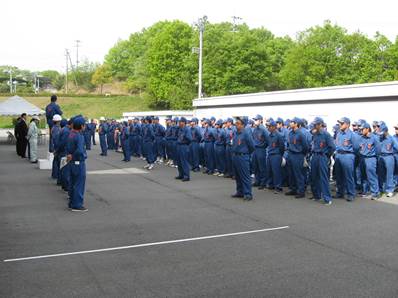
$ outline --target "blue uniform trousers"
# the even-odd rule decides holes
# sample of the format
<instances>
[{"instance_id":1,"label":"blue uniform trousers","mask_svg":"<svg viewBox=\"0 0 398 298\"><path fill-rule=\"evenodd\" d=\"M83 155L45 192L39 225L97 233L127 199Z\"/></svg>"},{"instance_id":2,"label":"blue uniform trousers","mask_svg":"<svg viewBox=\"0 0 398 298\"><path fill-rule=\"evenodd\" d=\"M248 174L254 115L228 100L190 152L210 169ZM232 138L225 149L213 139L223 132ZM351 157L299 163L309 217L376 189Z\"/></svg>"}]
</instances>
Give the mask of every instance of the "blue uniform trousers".
<instances>
[{"instance_id":1,"label":"blue uniform trousers","mask_svg":"<svg viewBox=\"0 0 398 298\"><path fill-rule=\"evenodd\" d=\"M390 193L394 192L395 187L394 182L394 171L395 163L394 156L392 155L381 155L379 161L378 165L378 169L380 180L380 187L382 191L383 192Z\"/></svg>"},{"instance_id":2,"label":"blue uniform trousers","mask_svg":"<svg viewBox=\"0 0 398 298\"><path fill-rule=\"evenodd\" d=\"M108 148L107 143L107 139L105 134L101 135L99 135L100 142L101 152L103 155L107 155L107 150Z\"/></svg>"},{"instance_id":3,"label":"blue uniform trousers","mask_svg":"<svg viewBox=\"0 0 398 298\"><path fill-rule=\"evenodd\" d=\"M256 147L254 152L253 155L253 171L255 175L255 184L260 186L264 186L265 187L267 183L267 157L266 150L267 149L263 148Z\"/></svg>"},{"instance_id":4,"label":"blue uniform trousers","mask_svg":"<svg viewBox=\"0 0 398 298\"><path fill-rule=\"evenodd\" d=\"M304 194L305 192L305 185L304 168L303 163L304 165L304 154L300 153L295 153L289 152L288 158L288 162L287 164L289 172L289 176L291 177L290 185L289 186L291 190L296 192L299 194Z\"/></svg>"},{"instance_id":5,"label":"blue uniform trousers","mask_svg":"<svg viewBox=\"0 0 398 298\"><path fill-rule=\"evenodd\" d=\"M199 143L199 156L200 164L203 168L204 167L206 166L205 151L205 144L206 143L203 142Z\"/></svg>"},{"instance_id":6,"label":"blue uniform trousers","mask_svg":"<svg viewBox=\"0 0 398 298\"><path fill-rule=\"evenodd\" d=\"M86 148L86 150L91 150L91 142L90 137L91 139L91 134L87 133L85 133L83 134Z\"/></svg>"},{"instance_id":7,"label":"blue uniform trousers","mask_svg":"<svg viewBox=\"0 0 398 298\"><path fill-rule=\"evenodd\" d=\"M205 148L204 146L205 152L205 156L206 162L207 172L212 173L214 173L215 167L215 162L214 143L212 142L205 142Z\"/></svg>"},{"instance_id":8,"label":"blue uniform trousers","mask_svg":"<svg viewBox=\"0 0 398 298\"><path fill-rule=\"evenodd\" d=\"M245 154L241 155L234 153L232 155L232 162L235 175L236 187L236 194L243 195L252 196L252 190L250 170L250 158L249 154Z\"/></svg>"},{"instance_id":9,"label":"blue uniform trousers","mask_svg":"<svg viewBox=\"0 0 398 298\"><path fill-rule=\"evenodd\" d=\"M181 178L185 178L189 179L190 177L190 166L188 161L189 155L189 146L185 144L177 144L176 150L177 150L176 154L177 156L178 176Z\"/></svg>"},{"instance_id":10,"label":"blue uniform trousers","mask_svg":"<svg viewBox=\"0 0 398 298\"><path fill-rule=\"evenodd\" d=\"M282 190L282 169L281 165L282 161L282 156L279 154L272 154L267 157L267 186L272 187L273 187L278 190Z\"/></svg>"},{"instance_id":11,"label":"blue uniform trousers","mask_svg":"<svg viewBox=\"0 0 398 298\"><path fill-rule=\"evenodd\" d=\"M59 175L60 167L60 158L58 154L54 154L54 156L52 166L52 172L51 177L54 179L58 179Z\"/></svg>"},{"instance_id":12,"label":"blue uniform trousers","mask_svg":"<svg viewBox=\"0 0 398 298\"><path fill-rule=\"evenodd\" d=\"M315 199L319 199L323 198L326 203L332 200L331 195L329 181L329 159L326 155L322 154L314 153L311 159L311 178L312 192Z\"/></svg>"},{"instance_id":13,"label":"blue uniform trousers","mask_svg":"<svg viewBox=\"0 0 398 298\"><path fill-rule=\"evenodd\" d=\"M154 154L154 143L152 142L148 142L144 141L143 146L144 151L144 155L148 163L151 164L155 162L156 158Z\"/></svg>"},{"instance_id":14,"label":"blue uniform trousers","mask_svg":"<svg viewBox=\"0 0 398 298\"><path fill-rule=\"evenodd\" d=\"M225 146L223 145L215 145L215 157L216 169L217 169L219 173L225 173Z\"/></svg>"},{"instance_id":15,"label":"blue uniform trousers","mask_svg":"<svg viewBox=\"0 0 398 298\"><path fill-rule=\"evenodd\" d=\"M362 163L362 174L365 178L363 189L364 189L366 193L369 189L373 196L378 196L379 194L379 183L377 173L377 158L375 157L364 157L361 159Z\"/></svg>"},{"instance_id":16,"label":"blue uniform trousers","mask_svg":"<svg viewBox=\"0 0 398 298\"><path fill-rule=\"evenodd\" d=\"M192 170L198 170L199 168L199 143L197 142L191 142L190 147L190 161Z\"/></svg>"},{"instance_id":17,"label":"blue uniform trousers","mask_svg":"<svg viewBox=\"0 0 398 298\"><path fill-rule=\"evenodd\" d=\"M95 131L91 133L92 144L95 145L96 145L95 136Z\"/></svg>"},{"instance_id":18,"label":"blue uniform trousers","mask_svg":"<svg viewBox=\"0 0 398 298\"><path fill-rule=\"evenodd\" d=\"M130 140L129 138L125 140L122 140L122 148L124 159L122 160L126 161L130 161L131 157L130 146Z\"/></svg>"},{"instance_id":19,"label":"blue uniform trousers","mask_svg":"<svg viewBox=\"0 0 398 298\"><path fill-rule=\"evenodd\" d=\"M354 171L355 155L352 153L340 154L342 153L337 153L335 159L335 164L336 186L336 193L337 197L344 197L345 194L347 194L349 200L355 199L356 192L355 190Z\"/></svg>"},{"instance_id":20,"label":"blue uniform trousers","mask_svg":"<svg viewBox=\"0 0 398 298\"><path fill-rule=\"evenodd\" d=\"M166 158L165 151L165 146L163 137L156 137L155 141L156 145L156 152L155 156L161 158L165 159Z\"/></svg>"},{"instance_id":21,"label":"blue uniform trousers","mask_svg":"<svg viewBox=\"0 0 398 298\"><path fill-rule=\"evenodd\" d=\"M70 201L69 208L79 208L83 207L84 195L85 190L86 172L86 166L84 161L80 161L78 166L76 162L70 161L70 172L71 182L69 192Z\"/></svg>"},{"instance_id":22,"label":"blue uniform trousers","mask_svg":"<svg viewBox=\"0 0 398 298\"><path fill-rule=\"evenodd\" d=\"M225 170L226 174L230 176L234 176L232 162L232 153L231 146L229 145L226 146L225 155Z\"/></svg>"},{"instance_id":23,"label":"blue uniform trousers","mask_svg":"<svg viewBox=\"0 0 398 298\"><path fill-rule=\"evenodd\" d=\"M394 178L395 186L397 189L398 185L398 154L394 154L395 163Z\"/></svg>"}]
</instances>

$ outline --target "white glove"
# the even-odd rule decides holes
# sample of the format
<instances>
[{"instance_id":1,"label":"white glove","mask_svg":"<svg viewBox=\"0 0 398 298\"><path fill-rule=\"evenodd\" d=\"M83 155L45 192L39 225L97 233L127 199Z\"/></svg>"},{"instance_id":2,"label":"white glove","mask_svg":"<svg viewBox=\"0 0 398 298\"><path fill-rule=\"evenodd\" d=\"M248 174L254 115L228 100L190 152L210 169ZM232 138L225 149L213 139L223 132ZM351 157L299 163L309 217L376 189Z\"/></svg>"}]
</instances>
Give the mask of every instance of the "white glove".
<instances>
[{"instance_id":1,"label":"white glove","mask_svg":"<svg viewBox=\"0 0 398 298\"><path fill-rule=\"evenodd\" d=\"M286 160L283 156L282 158L281 167L285 167L286 165Z\"/></svg>"},{"instance_id":2,"label":"white glove","mask_svg":"<svg viewBox=\"0 0 398 298\"><path fill-rule=\"evenodd\" d=\"M306 158L304 158L304 162L303 165L306 169L307 167L308 169L309 165Z\"/></svg>"}]
</instances>

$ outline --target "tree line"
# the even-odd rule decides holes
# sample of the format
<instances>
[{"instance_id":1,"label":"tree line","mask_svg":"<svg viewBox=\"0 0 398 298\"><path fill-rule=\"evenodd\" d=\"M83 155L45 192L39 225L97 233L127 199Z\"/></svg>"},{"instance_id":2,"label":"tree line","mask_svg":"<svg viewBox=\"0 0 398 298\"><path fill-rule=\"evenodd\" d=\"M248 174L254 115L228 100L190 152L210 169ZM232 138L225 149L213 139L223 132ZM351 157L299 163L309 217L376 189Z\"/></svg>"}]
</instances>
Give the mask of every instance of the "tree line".
<instances>
[{"instance_id":1,"label":"tree line","mask_svg":"<svg viewBox=\"0 0 398 298\"><path fill-rule=\"evenodd\" d=\"M360 32L348 33L347 29L325 20L324 25L312 27L299 33L295 39L288 37L277 37L265 28L250 28L245 24L235 25L231 23L206 23L204 35L203 66L203 91L206 96L213 96L300 88L304 88L398 80L398 38L394 43L378 32L372 39ZM199 35L197 27L178 21L161 21L132 35L126 40L120 40L106 55L104 63L105 73L114 79L123 81L130 92L143 94L153 108L190 108L192 99L197 96L198 65L198 56L191 50L199 44Z\"/></svg>"}]
</instances>

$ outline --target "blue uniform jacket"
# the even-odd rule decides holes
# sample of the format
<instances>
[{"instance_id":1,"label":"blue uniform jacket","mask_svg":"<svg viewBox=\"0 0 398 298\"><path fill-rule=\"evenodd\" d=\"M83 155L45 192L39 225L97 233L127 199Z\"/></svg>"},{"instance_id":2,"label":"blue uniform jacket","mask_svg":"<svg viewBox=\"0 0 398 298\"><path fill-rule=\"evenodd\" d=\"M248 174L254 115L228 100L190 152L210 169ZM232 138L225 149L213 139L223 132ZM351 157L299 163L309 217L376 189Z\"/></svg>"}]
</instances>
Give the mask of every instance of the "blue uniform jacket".
<instances>
[{"instance_id":1,"label":"blue uniform jacket","mask_svg":"<svg viewBox=\"0 0 398 298\"><path fill-rule=\"evenodd\" d=\"M51 140L54 146L55 153L56 152L59 146L59 139L61 132L61 127L57 125L54 125L51 131Z\"/></svg>"},{"instance_id":2,"label":"blue uniform jacket","mask_svg":"<svg viewBox=\"0 0 398 298\"><path fill-rule=\"evenodd\" d=\"M381 136L380 140L381 152L380 150L381 155L391 155L396 152L398 152L398 139L396 139L393 137L389 135L385 136Z\"/></svg>"},{"instance_id":3,"label":"blue uniform jacket","mask_svg":"<svg viewBox=\"0 0 398 298\"><path fill-rule=\"evenodd\" d=\"M80 132L73 130L69 134L66 147L67 153L67 155L72 155L72 161L84 161L87 157L86 149L85 148L85 144L83 136Z\"/></svg>"},{"instance_id":4,"label":"blue uniform jacket","mask_svg":"<svg viewBox=\"0 0 398 298\"><path fill-rule=\"evenodd\" d=\"M220 146L224 145L225 147L226 141L226 133L224 129L222 128L217 128L219 129L215 129L215 145L219 145Z\"/></svg>"},{"instance_id":5,"label":"blue uniform jacket","mask_svg":"<svg viewBox=\"0 0 398 298\"><path fill-rule=\"evenodd\" d=\"M193 142L199 143L200 142L202 138L202 134L200 128L197 126L193 127L191 127L192 141Z\"/></svg>"},{"instance_id":6,"label":"blue uniform jacket","mask_svg":"<svg viewBox=\"0 0 398 298\"><path fill-rule=\"evenodd\" d=\"M304 134L300 129L296 129L298 130L292 130L289 132L288 141L288 148L289 152L296 153L307 154L309 150L309 145L307 137Z\"/></svg>"},{"instance_id":7,"label":"blue uniform jacket","mask_svg":"<svg viewBox=\"0 0 398 298\"><path fill-rule=\"evenodd\" d=\"M60 133L59 140L58 149L56 149L56 152L61 156L65 156L66 154L66 146L70 132L70 130L68 126L66 126L62 128Z\"/></svg>"},{"instance_id":8,"label":"blue uniform jacket","mask_svg":"<svg viewBox=\"0 0 398 298\"><path fill-rule=\"evenodd\" d=\"M359 152L361 156L368 157L375 157L379 155L380 153L380 144L379 139L376 135L372 134L368 135L370 136L361 136L359 142Z\"/></svg>"},{"instance_id":9,"label":"blue uniform jacket","mask_svg":"<svg viewBox=\"0 0 398 298\"><path fill-rule=\"evenodd\" d=\"M359 136L351 131L352 130L348 129L345 131L341 131L337 132L336 139L335 144L336 142L336 149L337 153L355 153L358 151L359 147Z\"/></svg>"},{"instance_id":10,"label":"blue uniform jacket","mask_svg":"<svg viewBox=\"0 0 398 298\"><path fill-rule=\"evenodd\" d=\"M241 132L236 131L234 135L233 141L232 144L232 148L231 148L233 153L244 154L250 154L255 150L253 138L251 133L250 130L244 129L243 128Z\"/></svg>"},{"instance_id":11,"label":"blue uniform jacket","mask_svg":"<svg viewBox=\"0 0 398 298\"><path fill-rule=\"evenodd\" d=\"M334 141L332 137L327 131L323 130L322 129L319 133L315 133L313 136L312 143L312 152L314 153L321 154L325 155L329 157L332 156L336 148Z\"/></svg>"},{"instance_id":12,"label":"blue uniform jacket","mask_svg":"<svg viewBox=\"0 0 398 298\"><path fill-rule=\"evenodd\" d=\"M59 114L57 115L62 115L63 113L59 106L59 105L54 102L52 102L46 106L45 110L46 114L47 124L51 127L53 126L53 122L52 119L54 115Z\"/></svg>"},{"instance_id":13,"label":"blue uniform jacket","mask_svg":"<svg viewBox=\"0 0 398 298\"><path fill-rule=\"evenodd\" d=\"M191 143L192 139L191 129L190 128L185 126L186 127L180 128L179 127L178 134L177 144L184 145L188 145Z\"/></svg>"},{"instance_id":14,"label":"blue uniform jacket","mask_svg":"<svg viewBox=\"0 0 398 298\"><path fill-rule=\"evenodd\" d=\"M203 136L203 141L206 142L214 142L215 140L215 130L213 128L209 127L208 127L204 129Z\"/></svg>"},{"instance_id":15,"label":"blue uniform jacket","mask_svg":"<svg viewBox=\"0 0 398 298\"><path fill-rule=\"evenodd\" d=\"M268 155L273 155L278 154L283 155L285 151L285 141L283 136L279 131L275 131L269 134L269 146L267 147L267 151Z\"/></svg>"},{"instance_id":16,"label":"blue uniform jacket","mask_svg":"<svg viewBox=\"0 0 398 298\"><path fill-rule=\"evenodd\" d=\"M142 133L143 141L146 142L153 142L155 138L155 136L153 126L152 124L143 124L142 127Z\"/></svg>"},{"instance_id":17,"label":"blue uniform jacket","mask_svg":"<svg viewBox=\"0 0 398 298\"><path fill-rule=\"evenodd\" d=\"M260 148L266 148L269 144L269 133L266 128L262 125L259 125L253 129L253 138L255 147Z\"/></svg>"}]
</instances>

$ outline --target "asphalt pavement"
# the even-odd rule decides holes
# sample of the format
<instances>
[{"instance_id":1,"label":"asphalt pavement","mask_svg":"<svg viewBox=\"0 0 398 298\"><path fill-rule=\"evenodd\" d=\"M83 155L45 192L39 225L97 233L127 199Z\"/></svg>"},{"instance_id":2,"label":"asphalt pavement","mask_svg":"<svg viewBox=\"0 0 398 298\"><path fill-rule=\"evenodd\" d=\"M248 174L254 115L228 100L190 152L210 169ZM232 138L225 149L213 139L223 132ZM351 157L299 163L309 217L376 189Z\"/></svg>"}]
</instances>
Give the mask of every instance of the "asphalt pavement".
<instances>
[{"instance_id":1,"label":"asphalt pavement","mask_svg":"<svg viewBox=\"0 0 398 298\"><path fill-rule=\"evenodd\" d=\"M42 170L17 156L13 146L0 145L0 297L250 297L398 297L398 197L377 201L358 199L352 203L336 199L330 207L307 199L295 199L263 190L254 190L254 201L248 202L230 197L236 187L232 180L193 172L190 182L175 181L176 169L160 165L149 172L143 169L145 163L137 158L125 164L120 153L110 152L108 157L100 157L98 145L88 154L85 205L90 210L86 213L75 213L67 210L67 196L50 177L50 171ZM196 238L257 230L269 229L288 226L284 229L201 239ZM48 256L54 254L61 255L36 259L17 260L38 256ZM190 241L162 243L158 242L195 238ZM40 156L46 156L46 147L40 146ZM95 250L118 247L117 250L99 251ZM78 252L72 256L66 253Z\"/></svg>"}]
</instances>

